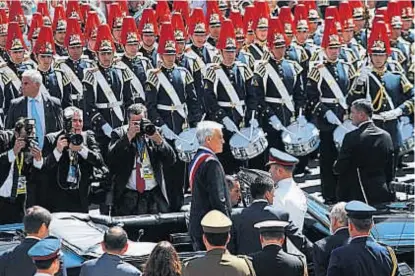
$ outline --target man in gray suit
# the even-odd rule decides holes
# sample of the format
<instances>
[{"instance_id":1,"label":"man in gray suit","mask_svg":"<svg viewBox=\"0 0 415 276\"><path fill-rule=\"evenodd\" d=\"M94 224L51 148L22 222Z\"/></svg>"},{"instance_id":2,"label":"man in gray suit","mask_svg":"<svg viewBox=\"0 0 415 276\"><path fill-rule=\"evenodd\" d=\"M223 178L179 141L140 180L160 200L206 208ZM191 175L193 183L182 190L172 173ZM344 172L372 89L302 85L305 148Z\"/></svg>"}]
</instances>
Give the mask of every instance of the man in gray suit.
<instances>
[{"instance_id":1,"label":"man in gray suit","mask_svg":"<svg viewBox=\"0 0 415 276\"><path fill-rule=\"evenodd\" d=\"M80 276L103 276L107 275L132 276L140 276L141 272L136 268L130 264L123 261L120 256L126 252L128 248L128 238L126 232L120 227L112 227L107 230L104 235L104 240L102 243L102 247L105 253L101 257L97 259L91 260L84 263L81 268Z\"/></svg>"}]
</instances>

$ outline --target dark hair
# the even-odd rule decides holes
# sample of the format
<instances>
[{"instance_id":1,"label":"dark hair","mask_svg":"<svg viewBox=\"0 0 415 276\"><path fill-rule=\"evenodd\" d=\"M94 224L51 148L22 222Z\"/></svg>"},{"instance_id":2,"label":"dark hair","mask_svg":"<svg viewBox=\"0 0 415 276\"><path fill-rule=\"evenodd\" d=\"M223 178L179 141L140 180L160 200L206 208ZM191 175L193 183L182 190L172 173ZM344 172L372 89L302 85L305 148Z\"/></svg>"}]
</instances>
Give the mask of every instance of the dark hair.
<instances>
[{"instance_id":1,"label":"dark hair","mask_svg":"<svg viewBox=\"0 0 415 276\"><path fill-rule=\"evenodd\" d=\"M146 262L143 275L146 276L177 276L181 275L181 271L182 269L180 260L176 251L172 244L166 241L160 241L155 247L152 251L149 258Z\"/></svg>"},{"instance_id":2,"label":"dark hair","mask_svg":"<svg viewBox=\"0 0 415 276\"><path fill-rule=\"evenodd\" d=\"M360 112L364 112L369 118L371 118L373 114L373 107L372 102L366 99L358 99L353 102L352 105L356 110Z\"/></svg>"},{"instance_id":3,"label":"dark hair","mask_svg":"<svg viewBox=\"0 0 415 276\"><path fill-rule=\"evenodd\" d=\"M132 117L130 116L133 115L137 115L146 114L147 110L147 109L144 104L139 103L134 104L130 105L127 109L128 118Z\"/></svg>"},{"instance_id":4,"label":"dark hair","mask_svg":"<svg viewBox=\"0 0 415 276\"><path fill-rule=\"evenodd\" d=\"M126 245L128 241L128 237L126 231L125 233L124 229L118 226L115 226L110 228L105 232L104 237L104 244L106 249L112 251L121 251Z\"/></svg>"},{"instance_id":5,"label":"dark hair","mask_svg":"<svg viewBox=\"0 0 415 276\"><path fill-rule=\"evenodd\" d=\"M34 263L37 268L37 269L44 270L49 269L54 261L59 257L57 257L52 259L46 260L38 260L34 261Z\"/></svg>"},{"instance_id":6,"label":"dark hair","mask_svg":"<svg viewBox=\"0 0 415 276\"><path fill-rule=\"evenodd\" d=\"M282 232L275 232L269 231L271 232L263 232L259 234L264 238L262 239L268 240L277 239L281 239L285 237L285 234Z\"/></svg>"},{"instance_id":7,"label":"dark hair","mask_svg":"<svg viewBox=\"0 0 415 276\"><path fill-rule=\"evenodd\" d=\"M266 192L270 192L273 190L274 186L274 181L269 177L264 176L260 176L256 178L255 179L253 183L252 183L250 187L251 195L254 199L263 199Z\"/></svg>"},{"instance_id":8,"label":"dark hair","mask_svg":"<svg viewBox=\"0 0 415 276\"><path fill-rule=\"evenodd\" d=\"M225 177L225 181L229 190L232 190L234 186L235 181L237 181L237 179L235 175L226 175Z\"/></svg>"},{"instance_id":9,"label":"dark hair","mask_svg":"<svg viewBox=\"0 0 415 276\"><path fill-rule=\"evenodd\" d=\"M204 234L209 244L213 246L225 246L227 242L229 234L228 232L224 233L207 233L205 232Z\"/></svg>"},{"instance_id":10,"label":"dark hair","mask_svg":"<svg viewBox=\"0 0 415 276\"><path fill-rule=\"evenodd\" d=\"M20 117L16 122L14 128L15 131L20 134L21 130L23 129L25 125L25 120L28 118Z\"/></svg>"},{"instance_id":11,"label":"dark hair","mask_svg":"<svg viewBox=\"0 0 415 276\"><path fill-rule=\"evenodd\" d=\"M371 218L367 219L361 219L349 218L351 224L352 223L354 225L357 230L357 231L361 232L366 231L370 231L372 224L373 220Z\"/></svg>"},{"instance_id":12,"label":"dark hair","mask_svg":"<svg viewBox=\"0 0 415 276\"><path fill-rule=\"evenodd\" d=\"M28 234L33 234L38 233L42 225L45 224L47 228L48 227L49 227L52 217L49 211L44 208L40 206L34 206L32 207L27 209L26 214L23 219L24 229L27 235Z\"/></svg>"}]
</instances>

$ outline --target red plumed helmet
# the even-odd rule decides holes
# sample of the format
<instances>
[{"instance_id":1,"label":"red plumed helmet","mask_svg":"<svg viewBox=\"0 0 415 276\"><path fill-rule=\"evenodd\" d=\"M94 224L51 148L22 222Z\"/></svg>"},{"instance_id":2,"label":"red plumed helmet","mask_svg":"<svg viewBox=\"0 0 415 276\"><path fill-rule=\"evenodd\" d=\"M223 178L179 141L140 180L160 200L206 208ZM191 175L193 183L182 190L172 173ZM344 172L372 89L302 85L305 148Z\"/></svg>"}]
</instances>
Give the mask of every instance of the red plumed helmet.
<instances>
[{"instance_id":1,"label":"red plumed helmet","mask_svg":"<svg viewBox=\"0 0 415 276\"><path fill-rule=\"evenodd\" d=\"M118 0L118 2L121 12L123 16L124 17L128 15L129 15L129 10L127 0Z\"/></svg>"},{"instance_id":2,"label":"red plumed helmet","mask_svg":"<svg viewBox=\"0 0 415 276\"><path fill-rule=\"evenodd\" d=\"M390 24L392 28L400 28L402 27L401 10L401 6L399 2L395 0L390 0L388 3L387 8L389 20Z\"/></svg>"},{"instance_id":3,"label":"red plumed helmet","mask_svg":"<svg viewBox=\"0 0 415 276\"><path fill-rule=\"evenodd\" d=\"M364 18L364 8L363 3L359 0L352 0L354 1L349 1L349 4L352 10L352 15L355 20L363 20Z\"/></svg>"},{"instance_id":4,"label":"red plumed helmet","mask_svg":"<svg viewBox=\"0 0 415 276\"><path fill-rule=\"evenodd\" d=\"M67 21L67 28L65 36L64 45L67 49L69 47L80 46L84 46L84 39L79 22L76 18L69 18Z\"/></svg>"},{"instance_id":5,"label":"red plumed helmet","mask_svg":"<svg viewBox=\"0 0 415 276\"><path fill-rule=\"evenodd\" d=\"M19 24L16 22L10 22L8 28L7 38L6 45L6 50L11 51L21 51L27 48L24 42L22 33Z\"/></svg>"},{"instance_id":6,"label":"red plumed helmet","mask_svg":"<svg viewBox=\"0 0 415 276\"><path fill-rule=\"evenodd\" d=\"M139 43L139 36L135 21L133 17L129 16L128 16L123 19L123 25L122 25L120 41L122 45L130 44L130 45Z\"/></svg>"},{"instance_id":7,"label":"red plumed helmet","mask_svg":"<svg viewBox=\"0 0 415 276\"><path fill-rule=\"evenodd\" d=\"M229 18L232 22L235 29L235 33L236 39L238 42L242 42L245 40L245 36L244 25L242 16L240 12L235 10L232 10L229 15Z\"/></svg>"},{"instance_id":8,"label":"red plumed helmet","mask_svg":"<svg viewBox=\"0 0 415 276\"><path fill-rule=\"evenodd\" d=\"M375 55L378 54L384 54L391 55L390 42L387 34L386 25L383 21L378 21L373 24L373 27L370 35L368 41L368 52Z\"/></svg>"},{"instance_id":9,"label":"red plumed helmet","mask_svg":"<svg viewBox=\"0 0 415 276\"><path fill-rule=\"evenodd\" d=\"M297 30L308 31L309 28L308 23L308 10L306 6L302 4L298 4L295 8L294 13L294 28Z\"/></svg>"},{"instance_id":10,"label":"red plumed helmet","mask_svg":"<svg viewBox=\"0 0 415 276\"><path fill-rule=\"evenodd\" d=\"M35 12L34 14L33 12L31 23L28 34L28 40L37 39L38 36L41 28L43 25L43 17L40 12Z\"/></svg>"},{"instance_id":11,"label":"red plumed helmet","mask_svg":"<svg viewBox=\"0 0 415 276\"><path fill-rule=\"evenodd\" d=\"M98 14L94 11L89 11L88 14L85 27L85 37L88 38L95 38L97 34L97 29L100 24L100 20Z\"/></svg>"},{"instance_id":12,"label":"red plumed helmet","mask_svg":"<svg viewBox=\"0 0 415 276\"><path fill-rule=\"evenodd\" d=\"M167 1L165 0L158 0L157 2L155 14L156 14L156 20L158 24L161 24L165 22L169 22L171 19L171 12Z\"/></svg>"},{"instance_id":13,"label":"red plumed helmet","mask_svg":"<svg viewBox=\"0 0 415 276\"><path fill-rule=\"evenodd\" d=\"M6 9L0 9L0 35L5 36L3 35L7 35L8 29L8 22L9 24L8 17L6 11Z\"/></svg>"},{"instance_id":14,"label":"red plumed helmet","mask_svg":"<svg viewBox=\"0 0 415 276\"><path fill-rule=\"evenodd\" d=\"M325 19L329 18L327 17L332 17L334 18L334 22L337 32L342 32L343 29L341 20L340 19L339 11L338 11L337 7L333 6L330 6L326 8L325 15Z\"/></svg>"},{"instance_id":15,"label":"red plumed helmet","mask_svg":"<svg viewBox=\"0 0 415 276\"><path fill-rule=\"evenodd\" d=\"M208 25L211 27L220 26L222 18L220 8L219 10L218 1L216 0L211 0L206 2L207 7L206 20L206 25Z\"/></svg>"},{"instance_id":16,"label":"red plumed helmet","mask_svg":"<svg viewBox=\"0 0 415 276\"><path fill-rule=\"evenodd\" d=\"M176 43L171 23L163 23L161 26L159 41L159 45L157 51L161 55L165 54L170 55L175 55L177 51L176 47Z\"/></svg>"},{"instance_id":17,"label":"red plumed helmet","mask_svg":"<svg viewBox=\"0 0 415 276\"><path fill-rule=\"evenodd\" d=\"M42 16L46 16L50 17L50 15L48 7L46 2L38 2L37 6L37 10L36 11L40 13Z\"/></svg>"},{"instance_id":18,"label":"red plumed helmet","mask_svg":"<svg viewBox=\"0 0 415 276\"><path fill-rule=\"evenodd\" d=\"M255 12L256 14L256 10L255 6L251 5L245 7L245 11L243 19L244 25L244 31L246 34L253 33L255 29L254 28L254 22L256 21L256 17Z\"/></svg>"},{"instance_id":19,"label":"red plumed helmet","mask_svg":"<svg viewBox=\"0 0 415 276\"><path fill-rule=\"evenodd\" d=\"M101 24L99 27L98 25L97 36L94 51L97 52L114 52L115 48L115 47L112 34L110 29L108 25L106 24Z\"/></svg>"},{"instance_id":20,"label":"red plumed helmet","mask_svg":"<svg viewBox=\"0 0 415 276\"><path fill-rule=\"evenodd\" d=\"M259 1L255 2L255 17L254 22L252 28L253 30L260 29L267 29L269 25L269 19L270 15L269 10L268 3L264 1Z\"/></svg>"},{"instance_id":21,"label":"red plumed helmet","mask_svg":"<svg viewBox=\"0 0 415 276\"><path fill-rule=\"evenodd\" d=\"M281 21L278 17L273 17L270 23L270 28L268 33L267 42L269 48L271 49L277 47L281 47L288 46L288 40L285 33L284 28Z\"/></svg>"},{"instance_id":22,"label":"red plumed helmet","mask_svg":"<svg viewBox=\"0 0 415 276\"><path fill-rule=\"evenodd\" d=\"M152 34L156 35L158 34L158 30L157 26L158 26L155 15L155 11L150 8L146 8L148 9L144 9L141 20L140 21L138 26L138 30L140 34Z\"/></svg>"},{"instance_id":23,"label":"red plumed helmet","mask_svg":"<svg viewBox=\"0 0 415 276\"><path fill-rule=\"evenodd\" d=\"M46 55L52 56L55 52L55 48L53 36L53 32L51 27L43 26L40 31L39 34L38 39L37 39L33 49L33 52L37 54Z\"/></svg>"},{"instance_id":24,"label":"red plumed helmet","mask_svg":"<svg viewBox=\"0 0 415 276\"><path fill-rule=\"evenodd\" d=\"M190 9L188 0L173 0L173 11L176 12L180 13L182 16L185 24L188 26L190 22L189 23L190 15Z\"/></svg>"},{"instance_id":25,"label":"red plumed helmet","mask_svg":"<svg viewBox=\"0 0 415 276\"><path fill-rule=\"evenodd\" d=\"M196 33L201 34L205 34L206 32L206 23L204 14L202 9L200 8L195 8L192 13L190 17L190 23L189 30L189 34L192 35Z\"/></svg>"},{"instance_id":26,"label":"red plumed helmet","mask_svg":"<svg viewBox=\"0 0 415 276\"><path fill-rule=\"evenodd\" d=\"M24 16L24 12L22 7L21 5L21 1L19 0L14 0L9 2L9 22L18 22L19 26L22 27L26 25L26 17Z\"/></svg>"},{"instance_id":27,"label":"red plumed helmet","mask_svg":"<svg viewBox=\"0 0 415 276\"><path fill-rule=\"evenodd\" d=\"M342 26L343 26L344 30L354 30L355 26L353 18L353 13L348 1L344 1L346 2L341 2L338 9L341 22Z\"/></svg>"},{"instance_id":28,"label":"red plumed helmet","mask_svg":"<svg viewBox=\"0 0 415 276\"><path fill-rule=\"evenodd\" d=\"M294 34L295 32L293 20L293 15L292 17L291 9L287 6L283 6L285 7L281 7L279 15L279 19L284 28L285 33L288 35Z\"/></svg>"},{"instance_id":29,"label":"red plumed helmet","mask_svg":"<svg viewBox=\"0 0 415 276\"><path fill-rule=\"evenodd\" d=\"M227 51L236 51L236 39L234 27L231 20L227 19L225 19L222 23L220 33L217 44L217 49Z\"/></svg>"},{"instance_id":30,"label":"red plumed helmet","mask_svg":"<svg viewBox=\"0 0 415 276\"><path fill-rule=\"evenodd\" d=\"M52 25L53 31L58 32L64 32L66 29L66 25L67 27L65 12L63 6L59 5L60 6L55 7L54 16Z\"/></svg>"},{"instance_id":31,"label":"red plumed helmet","mask_svg":"<svg viewBox=\"0 0 415 276\"><path fill-rule=\"evenodd\" d=\"M174 31L174 35L177 42L185 42L187 38L187 36L186 29L184 24L182 15L180 13L174 12L172 15L171 23Z\"/></svg>"},{"instance_id":32,"label":"red plumed helmet","mask_svg":"<svg viewBox=\"0 0 415 276\"><path fill-rule=\"evenodd\" d=\"M325 21L324 31L321 46L323 48L337 48L341 47L341 40L338 34L337 29L335 25L335 19L332 17L328 17Z\"/></svg>"},{"instance_id":33,"label":"red plumed helmet","mask_svg":"<svg viewBox=\"0 0 415 276\"><path fill-rule=\"evenodd\" d=\"M113 3L109 6L108 17L108 25L109 25L111 29L121 29L123 22L123 18L122 13L120 7L118 3Z\"/></svg>"},{"instance_id":34,"label":"red plumed helmet","mask_svg":"<svg viewBox=\"0 0 415 276\"><path fill-rule=\"evenodd\" d=\"M79 2L74 0L70 0L67 2L66 13L66 18L68 19L72 17L76 18L77 19L81 22L83 21L82 14L79 4Z\"/></svg>"}]
</instances>

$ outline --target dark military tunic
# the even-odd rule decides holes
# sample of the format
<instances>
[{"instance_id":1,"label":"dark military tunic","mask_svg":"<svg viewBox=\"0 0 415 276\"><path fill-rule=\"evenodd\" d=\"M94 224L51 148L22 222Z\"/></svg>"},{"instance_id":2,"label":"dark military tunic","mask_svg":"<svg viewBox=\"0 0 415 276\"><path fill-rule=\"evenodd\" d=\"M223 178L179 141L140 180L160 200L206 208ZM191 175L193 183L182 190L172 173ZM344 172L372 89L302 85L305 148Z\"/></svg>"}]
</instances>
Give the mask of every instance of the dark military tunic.
<instances>
[{"instance_id":1,"label":"dark military tunic","mask_svg":"<svg viewBox=\"0 0 415 276\"><path fill-rule=\"evenodd\" d=\"M212 53L213 49L209 49L208 46L213 47L209 45L208 44L202 47L197 47L193 44L188 48L187 48L185 52L188 53L192 51L200 58L201 58L204 63L205 64L212 63L214 55L212 55ZM196 58L195 56L194 58Z\"/></svg>"},{"instance_id":2,"label":"dark military tunic","mask_svg":"<svg viewBox=\"0 0 415 276\"><path fill-rule=\"evenodd\" d=\"M116 54L124 54L124 48L122 44L118 42L114 42L115 47L116 51Z\"/></svg>"},{"instance_id":3,"label":"dark military tunic","mask_svg":"<svg viewBox=\"0 0 415 276\"><path fill-rule=\"evenodd\" d=\"M56 55L64 57L62 56L68 56L68 53L66 48L62 45L55 41L55 47Z\"/></svg>"},{"instance_id":4,"label":"dark military tunic","mask_svg":"<svg viewBox=\"0 0 415 276\"><path fill-rule=\"evenodd\" d=\"M253 55L248 52L247 52L243 49L242 49L237 53L236 58L236 60L245 64L253 71L254 69L255 63L255 59L254 59Z\"/></svg>"},{"instance_id":5,"label":"dark military tunic","mask_svg":"<svg viewBox=\"0 0 415 276\"><path fill-rule=\"evenodd\" d=\"M42 76L43 85L49 93L52 96L60 99L62 108L64 109L69 106L72 106L72 97L71 99L72 91L72 87L70 81L65 72L59 69L50 68L48 71L42 71L38 69Z\"/></svg>"},{"instance_id":6,"label":"dark military tunic","mask_svg":"<svg viewBox=\"0 0 415 276\"><path fill-rule=\"evenodd\" d=\"M253 266L257 276L273 276L277 273L281 275L300 276L307 275L307 268L305 263L300 256L289 254L283 251L281 246L277 245L267 245L261 251L251 255L252 259Z\"/></svg>"},{"instance_id":7,"label":"dark military tunic","mask_svg":"<svg viewBox=\"0 0 415 276\"><path fill-rule=\"evenodd\" d=\"M141 52L143 56L150 60L153 68L156 68L158 66L157 61L157 47L155 47L151 50L147 50L143 47L142 46L139 50L140 54Z\"/></svg>"},{"instance_id":8,"label":"dark military tunic","mask_svg":"<svg viewBox=\"0 0 415 276\"><path fill-rule=\"evenodd\" d=\"M256 60L260 60L264 54L264 53L267 49L266 44L264 43L260 43L256 41L255 42L247 47L246 46L246 51L250 53L254 58Z\"/></svg>"},{"instance_id":9,"label":"dark military tunic","mask_svg":"<svg viewBox=\"0 0 415 276\"><path fill-rule=\"evenodd\" d=\"M217 39L212 38L214 37L209 36L207 39L207 43L209 43L212 47L216 47L217 41Z\"/></svg>"},{"instance_id":10,"label":"dark military tunic","mask_svg":"<svg viewBox=\"0 0 415 276\"><path fill-rule=\"evenodd\" d=\"M397 260L393 249L379 244L372 237L368 237L360 237L352 238L349 244L335 249L331 254L329 266L327 272L327 276L366 276L370 275L383 276L394 276L399 274Z\"/></svg>"},{"instance_id":11,"label":"dark military tunic","mask_svg":"<svg viewBox=\"0 0 415 276\"><path fill-rule=\"evenodd\" d=\"M86 55L87 56L89 60L94 61L95 61L97 57L95 52L88 48L87 47L84 51L84 55Z\"/></svg>"},{"instance_id":12,"label":"dark military tunic","mask_svg":"<svg viewBox=\"0 0 415 276\"><path fill-rule=\"evenodd\" d=\"M10 58L5 48L1 47L0 48L0 58L3 59L4 62L7 62Z\"/></svg>"}]
</instances>

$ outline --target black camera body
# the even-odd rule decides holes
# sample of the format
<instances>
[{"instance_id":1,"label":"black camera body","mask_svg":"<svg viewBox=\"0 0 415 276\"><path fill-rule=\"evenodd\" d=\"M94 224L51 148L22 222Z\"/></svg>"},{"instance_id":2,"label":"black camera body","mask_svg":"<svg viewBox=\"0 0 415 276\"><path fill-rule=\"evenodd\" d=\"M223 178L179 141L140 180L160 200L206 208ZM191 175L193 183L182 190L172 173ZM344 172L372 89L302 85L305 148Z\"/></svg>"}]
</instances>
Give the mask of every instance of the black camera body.
<instances>
[{"instance_id":1,"label":"black camera body","mask_svg":"<svg viewBox=\"0 0 415 276\"><path fill-rule=\"evenodd\" d=\"M143 134L150 136L154 135L156 131L156 126L149 120L145 118L142 118L140 122L136 122L134 123L139 123L140 129L140 135L145 135Z\"/></svg>"},{"instance_id":2,"label":"black camera body","mask_svg":"<svg viewBox=\"0 0 415 276\"><path fill-rule=\"evenodd\" d=\"M77 134L72 132L72 118L64 118L63 123L65 135L65 137L68 141L68 143L70 143L76 146L78 146L82 144L83 142L83 138L81 134Z\"/></svg>"},{"instance_id":3,"label":"black camera body","mask_svg":"<svg viewBox=\"0 0 415 276\"><path fill-rule=\"evenodd\" d=\"M23 151L26 152L30 151L30 148L37 145L37 139L34 131L35 129L35 119L25 119L24 122L24 127L26 135L24 136L24 140L26 144L25 148L23 148Z\"/></svg>"}]
</instances>

